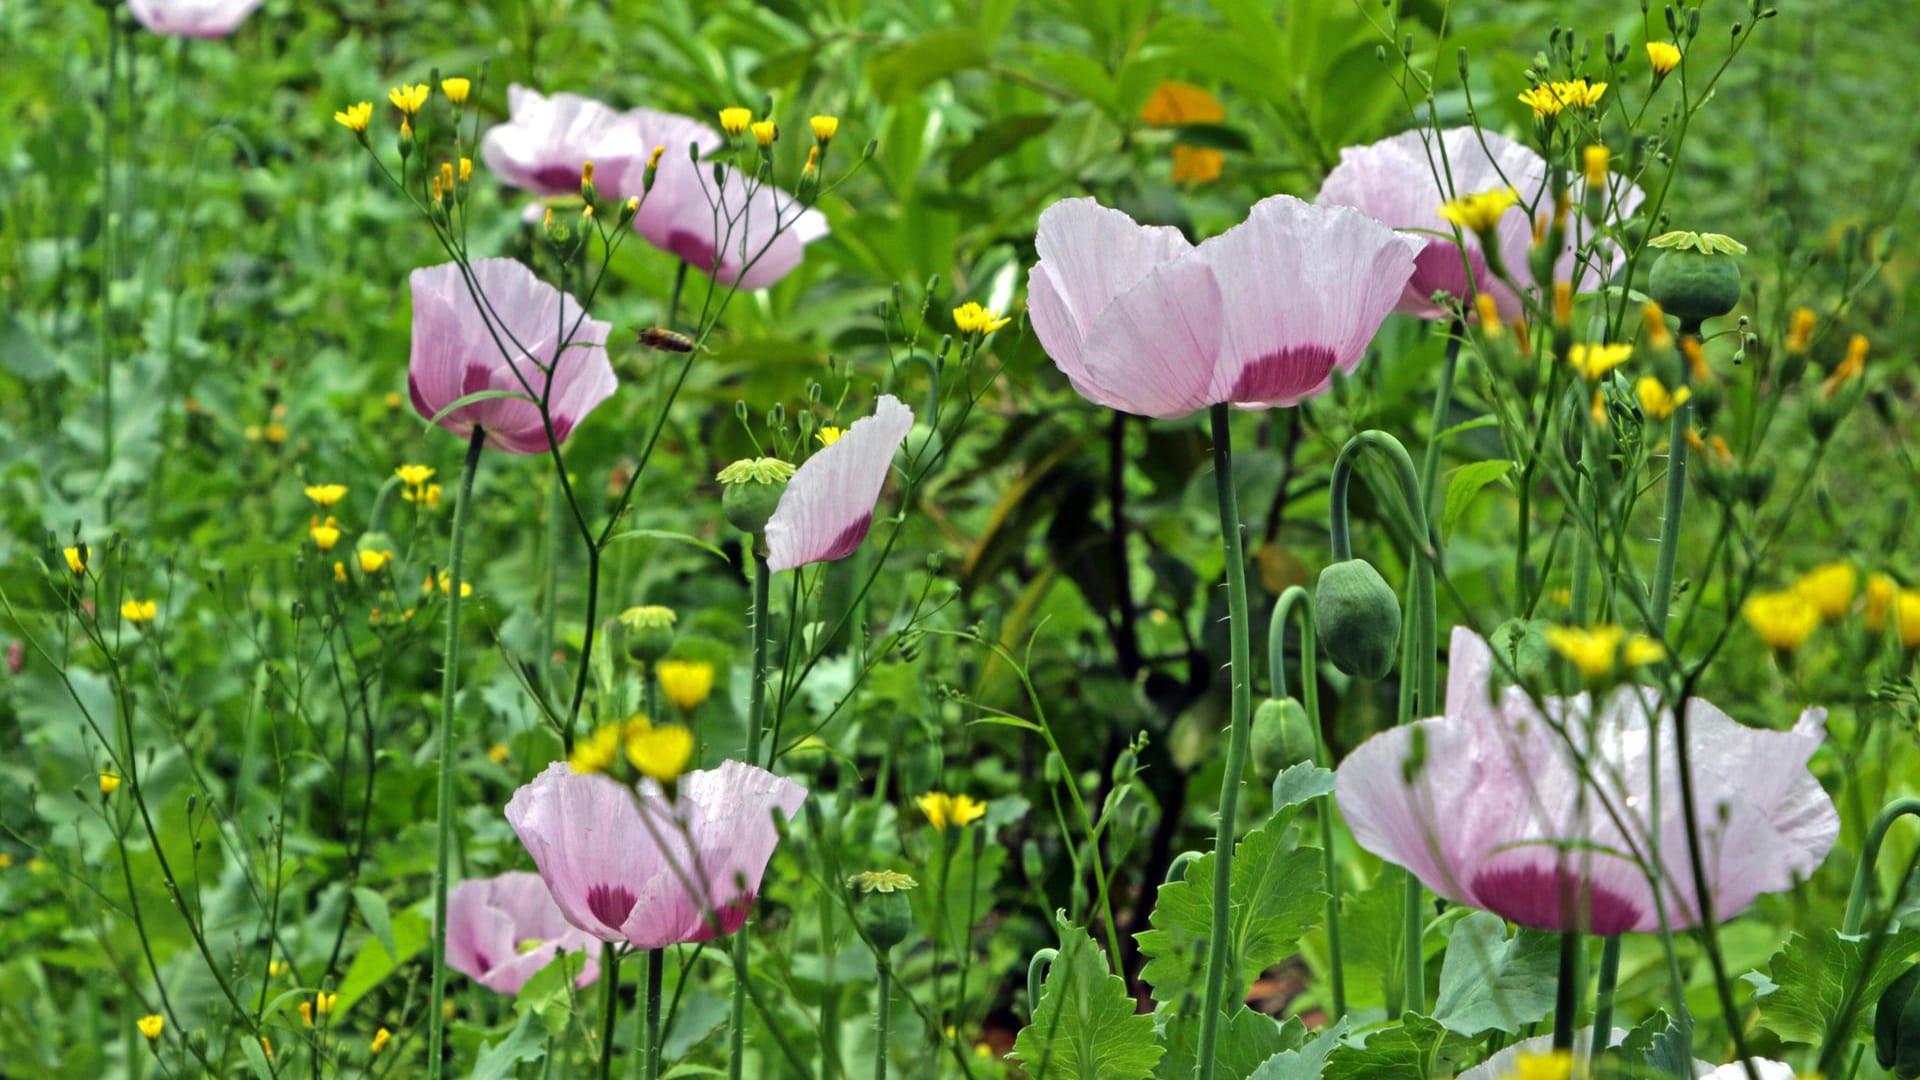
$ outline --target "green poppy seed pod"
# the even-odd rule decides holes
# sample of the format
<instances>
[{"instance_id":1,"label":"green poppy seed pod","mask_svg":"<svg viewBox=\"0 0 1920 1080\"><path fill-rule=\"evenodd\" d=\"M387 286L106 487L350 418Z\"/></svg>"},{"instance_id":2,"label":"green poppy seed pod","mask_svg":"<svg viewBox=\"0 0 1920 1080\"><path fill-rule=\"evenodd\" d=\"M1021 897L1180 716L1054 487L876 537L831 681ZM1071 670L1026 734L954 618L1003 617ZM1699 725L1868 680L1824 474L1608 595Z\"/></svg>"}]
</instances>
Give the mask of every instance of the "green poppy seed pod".
<instances>
[{"instance_id":1,"label":"green poppy seed pod","mask_svg":"<svg viewBox=\"0 0 1920 1080\"><path fill-rule=\"evenodd\" d=\"M1741 292L1741 276L1738 264L1732 256L1689 250L1666 250L1653 264L1648 283L1648 295L1667 312L1688 323L1727 315L1738 304Z\"/></svg>"},{"instance_id":2,"label":"green poppy seed pod","mask_svg":"<svg viewBox=\"0 0 1920 1080\"><path fill-rule=\"evenodd\" d=\"M1877 1062L1900 1080L1915 1080L1920 1077L1920 965L1915 965L1898 977L1883 993L1876 1006L1874 1020L1874 1049Z\"/></svg>"},{"instance_id":3,"label":"green poppy seed pod","mask_svg":"<svg viewBox=\"0 0 1920 1080\"><path fill-rule=\"evenodd\" d=\"M1262 778L1269 781L1281 771L1293 765L1314 760L1317 745L1311 723L1299 700L1289 697L1282 699L1267 699L1257 708L1252 722L1251 749L1256 769Z\"/></svg>"},{"instance_id":4,"label":"green poppy seed pod","mask_svg":"<svg viewBox=\"0 0 1920 1080\"><path fill-rule=\"evenodd\" d=\"M901 891L867 893L861 897L857 909L857 916L863 929L883 951L889 951L906 939L913 929L913 916L910 902L906 893Z\"/></svg>"},{"instance_id":5,"label":"green poppy seed pod","mask_svg":"<svg viewBox=\"0 0 1920 1080\"><path fill-rule=\"evenodd\" d=\"M722 500L723 512L729 522L742 532L756 536L760 535L777 508L785 487L784 483L767 483L749 482L725 485Z\"/></svg>"},{"instance_id":6,"label":"green poppy seed pod","mask_svg":"<svg viewBox=\"0 0 1920 1080\"><path fill-rule=\"evenodd\" d=\"M1336 667L1348 675L1372 681L1383 679L1393 667L1402 616L1396 595L1370 563L1355 558L1332 564L1320 573L1314 596L1314 612L1322 646Z\"/></svg>"}]
</instances>

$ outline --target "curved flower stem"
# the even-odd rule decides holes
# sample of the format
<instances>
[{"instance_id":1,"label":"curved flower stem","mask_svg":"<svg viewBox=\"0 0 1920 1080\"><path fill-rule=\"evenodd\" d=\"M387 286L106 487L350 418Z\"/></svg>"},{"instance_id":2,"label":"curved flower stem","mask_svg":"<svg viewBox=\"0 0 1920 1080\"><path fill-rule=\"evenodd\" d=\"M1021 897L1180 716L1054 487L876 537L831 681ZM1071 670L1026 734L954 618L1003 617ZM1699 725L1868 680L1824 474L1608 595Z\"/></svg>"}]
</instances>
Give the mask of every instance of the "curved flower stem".
<instances>
[{"instance_id":1,"label":"curved flower stem","mask_svg":"<svg viewBox=\"0 0 1920 1080\"><path fill-rule=\"evenodd\" d=\"M877 968L876 1033L874 1071L874 1080L886 1080L888 1069L888 1045L889 1035L892 973L889 960L883 955Z\"/></svg>"},{"instance_id":2,"label":"curved flower stem","mask_svg":"<svg viewBox=\"0 0 1920 1080\"><path fill-rule=\"evenodd\" d=\"M446 932L449 862L452 836L453 722L458 688L463 549L464 536L479 459L485 443L485 431L476 424L472 432L463 469L461 486L451 525L446 646L444 651L442 707L438 733L439 743L436 862L433 881L434 910L429 1043L428 1052L429 1080L442 1076L445 1032Z\"/></svg>"},{"instance_id":3,"label":"curved flower stem","mask_svg":"<svg viewBox=\"0 0 1920 1080\"><path fill-rule=\"evenodd\" d=\"M1448 325L1448 335L1440 375L1433 403L1429 436L1421 464L1420 488L1430 502L1434 489L1440 454L1441 438L1456 379L1459 354L1465 333L1464 323L1456 318Z\"/></svg>"},{"instance_id":4,"label":"curved flower stem","mask_svg":"<svg viewBox=\"0 0 1920 1080\"><path fill-rule=\"evenodd\" d=\"M599 1074L600 1080L610 1080L612 1074L613 1044L619 1004L618 983L618 973L621 951L612 943L604 943L603 948L602 976L604 993L604 1007Z\"/></svg>"},{"instance_id":5,"label":"curved flower stem","mask_svg":"<svg viewBox=\"0 0 1920 1080\"><path fill-rule=\"evenodd\" d=\"M1289 615L1298 612L1301 630L1301 700L1315 738L1316 759L1329 770L1334 764L1323 734L1317 694L1317 636L1310 596L1306 588L1296 585L1284 590L1277 602L1270 620L1268 643L1269 672L1276 698L1289 696L1284 665L1284 628ZM1319 814L1323 872L1329 896L1327 904L1327 928L1332 1006L1329 1019L1335 1022L1346 1014L1343 952L1339 918L1340 894L1337 861L1335 857L1334 799L1331 793L1320 797Z\"/></svg>"},{"instance_id":6,"label":"curved flower stem","mask_svg":"<svg viewBox=\"0 0 1920 1080\"><path fill-rule=\"evenodd\" d=\"M1219 1025L1231 956L1227 940L1230 930L1230 887L1238 799L1249 741L1251 661L1247 587L1239 516L1232 472L1230 405L1214 404L1210 412L1217 494L1229 598L1231 703L1229 740L1221 791L1215 849L1212 927L1209 935L1206 984L1197 1054L1199 1080L1212 1080Z\"/></svg>"},{"instance_id":7,"label":"curved flower stem","mask_svg":"<svg viewBox=\"0 0 1920 1080\"><path fill-rule=\"evenodd\" d=\"M761 751L768 641L768 613L771 574L760 548L762 539L750 536L746 545L747 556L753 563L754 578L752 607L750 613L753 638L753 666L750 678L746 757L748 764L758 765ZM747 1008L748 923L737 929L732 946L735 981L733 992L728 1074L731 1080L741 1080L745 1045L745 1020Z\"/></svg>"},{"instance_id":8,"label":"curved flower stem","mask_svg":"<svg viewBox=\"0 0 1920 1080\"><path fill-rule=\"evenodd\" d=\"M1330 511L1329 526L1333 558L1339 562L1353 557L1347 510L1347 496L1358 453L1371 447L1385 453L1394 467L1409 514L1412 543L1406 622L1398 715L1402 724L1415 718L1416 712L1437 712L1440 707L1436 656L1437 608L1434 564L1437 558L1426 510L1427 500L1411 458L1401 441L1380 430L1367 430L1352 437L1338 454L1330 480ZM1407 872L1404 914L1404 960L1402 1009L1421 1012L1425 1006L1424 922L1420 908L1425 894L1417 877Z\"/></svg>"},{"instance_id":9,"label":"curved flower stem","mask_svg":"<svg viewBox=\"0 0 1920 1080\"><path fill-rule=\"evenodd\" d=\"M1852 882L1841 927L1842 934L1855 935L1860 933L1867 913L1868 895L1872 888L1875 865L1887 832L1899 817L1906 815L1920 816L1920 798L1907 797L1889 802L1874 820L1865 838Z\"/></svg>"},{"instance_id":10,"label":"curved flower stem","mask_svg":"<svg viewBox=\"0 0 1920 1080\"><path fill-rule=\"evenodd\" d=\"M1593 1030L1589 1059L1590 1063L1589 1074L1598 1075L1600 1062L1608 1047L1615 1004L1615 995L1621 956L1621 937L1616 933L1603 939L1595 1002Z\"/></svg>"}]
</instances>

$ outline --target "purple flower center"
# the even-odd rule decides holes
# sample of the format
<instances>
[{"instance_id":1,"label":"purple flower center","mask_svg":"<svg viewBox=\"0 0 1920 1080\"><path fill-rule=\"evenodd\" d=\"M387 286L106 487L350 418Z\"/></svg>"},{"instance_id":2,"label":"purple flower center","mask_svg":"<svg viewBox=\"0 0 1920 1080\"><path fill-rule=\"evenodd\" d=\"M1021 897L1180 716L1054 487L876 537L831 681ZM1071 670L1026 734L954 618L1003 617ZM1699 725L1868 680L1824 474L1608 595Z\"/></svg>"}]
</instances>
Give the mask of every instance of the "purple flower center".
<instances>
[{"instance_id":1,"label":"purple flower center","mask_svg":"<svg viewBox=\"0 0 1920 1080\"><path fill-rule=\"evenodd\" d=\"M1522 926L1545 930L1579 929L1591 934L1609 936L1630 930L1639 922L1640 912L1633 902L1619 894L1585 880L1564 866L1527 863L1483 869L1472 881L1472 894L1485 909Z\"/></svg>"},{"instance_id":2,"label":"purple flower center","mask_svg":"<svg viewBox=\"0 0 1920 1080\"><path fill-rule=\"evenodd\" d=\"M482 975L492 970L494 965L491 959L487 954L480 952L476 952L475 959L478 968Z\"/></svg>"},{"instance_id":3,"label":"purple flower center","mask_svg":"<svg viewBox=\"0 0 1920 1080\"><path fill-rule=\"evenodd\" d=\"M578 165L570 166L559 163L546 163L534 170L531 177L535 184L550 194L564 194L579 190L582 168Z\"/></svg>"},{"instance_id":4,"label":"purple flower center","mask_svg":"<svg viewBox=\"0 0 1920 1080\"><path fill-rule=\"evenodd\" d=\"M617 931L623 926L637 901L636 895L625 886L602 883L589 888L586 899L589 912L610 929Z\"/></svg>"},{"instance_id":5,"label":"purple flower center","mask_svg":"<svg viewBox=\"0 0 1920 1080\"><path fill-rule=\"evenodd\" d=\"M841 559L853 553L865 539L871 525L871 513L867 513L848 526L835 538L826 551L820 556L820 560L825 561Z\"/></svg>"},{"instance_id":6,"label":"purple flower center","mask_svg":"<svg viewBox=\"0 0 1920 1080\"><path fill-rule=\"evenodd\" d=\"M690 230L676 229L669 234L665 246L669 252L678 256L696 269L711 273L714 267L716 251L710 237L704 237Z\"/></svg>"},{"instance_id":7,"label":"purple flower center","mask_svg":"<svg viewBox=\"0 0 1920 1080\"><path fill-rule=\"evenodd\" d=\"M1406 294L1422 305L1429 305L1434 292L1445 292L1463 301L1471 291L1487 291L1493 282L1485 254L1477 245L1468 245L1464 263L1461 248L1449 240L1432 239L1415 257L1415 270L1406 288ZM1465 271L1469 265L1473 271L1471 288Z\"/></svg>"},{"instance_id":8,"label":"purple flower center","mask_svg":"<svg viewBox=\"0 0 1920 1080\"><path fill-rule=\"evenodd\" d=\"M1260 357L1242 368L1228 396L1232 402L1262 402L1295 398L1317 386L1333 368L1336 358L1331 347L1317 345L1300 345L1287 347Z\"/></svg>"}]
</instances>

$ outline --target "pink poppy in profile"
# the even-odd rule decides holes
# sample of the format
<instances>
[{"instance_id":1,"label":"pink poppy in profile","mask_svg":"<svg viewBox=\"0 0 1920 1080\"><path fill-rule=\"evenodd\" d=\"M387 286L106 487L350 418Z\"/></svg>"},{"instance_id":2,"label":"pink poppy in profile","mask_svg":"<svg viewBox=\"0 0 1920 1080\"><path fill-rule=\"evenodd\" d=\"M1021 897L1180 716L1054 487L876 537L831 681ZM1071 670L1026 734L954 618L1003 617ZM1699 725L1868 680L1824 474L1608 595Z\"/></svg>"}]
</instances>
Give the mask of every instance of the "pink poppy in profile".
<instances>
[{"instance_id":1,"label":"pink poppy in profile","mask_svg":"<svg viewBox=\"0 0 1920 1080\"><path fill-rule=\"evenodd\" d=\"M565 762L554 764L516 792L506 807L506 818L527 848L567 922L606 942L627 941L640 950L701 941L736 931L750 915L766 865L779 838L772 811L791 817L805 800L806 791L792 781L747 764L729 760L716 769L691 772L678 778L676 800L670 801L648 780L637 791L602 774L576 773Z\"/></svg>"},{"instance_id":2,"label":"pink poppy in profile","mask_svg":"<svg viewBox=\"0 0 1920 1080\"><path fill-rule=\"evenodd\" d=\"M491 878L462 881L448 895L446 956L448 966L498 993L513 994L562 952L585 952L584 963L574 983L577 989L596 980L600 970L593 954L597 941L568 923L538 874L515 870Z\"/></svg>"},{"instance_id":3,"label":"pink poppy in profile","mask_svg":"<svg viewBox=\"0 0 1920 1080\"><path fill-rule=\"evenodd\" d=\"M1368 343L1403 291L1414 264L1416 243L1352 209L1315 206L1282 194L1256 203L1244 222L1195 247L1172 227L1139 225L1125 214L1084 198L1059 201L1042 213L1036 243L1040 258L1029 277L1029 316L1042 344L1077 392L1097 404L1150 417L1173 418L1219 402L1255 409L1291 405L1326 391L1336 370L1351 374Z\"/></svg>"},{"instance_id":4,"label":"pink poppy in profile","mask_svg":"<svg viewBox=\"0 0 1920 1080\"><path fill-rule=\"evenodd\" d=\"M212 39L226 36L234 31L260 4L262 0L129 0L129 9L137 20L149 31L163 36L181 36Z\"/></svg>"},{"instance_id":5,"label":"pink poppy in profile","mask_svg":"<svg viewBox=\"0 0 1920 1080\"><path fill-rule=\"evenodd\" d=\"M645 153L641 132L633 114L620 112L597 100L563 91L549 97L517 83L508 87L509 121L491 127L482 138L480 157L489 171L511 186L542 196L570 195L579 193L584 163L615 155ZM608 198L618 196L596 176L596 185Z\"/></svg>"},{"instance_id":6,"label":"pink poppy in profile","mask_svg":"<svg viewBox=\"0 0 1920 1080\"><path fill-rule=\"evenodd\" d=\"M829 233L826 217L819 210L801 205L794 194L743 176L733 167L726 168L722 183L715 184L712 161L690 161L684 136L673 142L663 137L648 146L664 146L653 189L645 194L633 227L648 244L673 255L723 284L754 290L774 285L802 263L806 247ZM649 151L641 156L609 158L597 171L624 194L639 194Z\"/></svg>"},{"instance_id":7,"label":"pink poppy in profile","mask_svg":"<svg viewBox=\"0 0 1920 1080\"><path fill-rule=\"evenodd\" d=\"M1465 127L1446 130L1430 146L1423 131L1409 131L1366 146L1343 148L1340 163L1328 174L1317 199L1320 204L1351 206L1396 229L1416 230L1422 245L1414 272L1395 310L1421 318L1440 318L1447 312L1432 302L1437 291L1465 300L1473 291L1492 295L1503 319L1522 315L1521 297L1491 273L1478 237L1466 234L1466 257L1451 238L1452 226L1441 217L1440 207L1452 198L1512 188L1520 195L1519 204L1508 210L1495 228L1501 259L1511 277L1524 288L1534 282L1528 256L1535 232L1528 207L1546 215L1552 211L1547 164L1532 148L1496 133ZM1592 237L1594 226L1571 214L1567 243L1555 266L1556 279L1573 281L1577 246ZM1617 220L1629 218L1645 198L1639 187L1615 173L1609 180ZM1572 201L1576 208L1584 203L1584 181L1576 181ZM1610 259L1619 254L1611 244L1603 246ZM1470 263L1473 277L1470 287L1466 271Z\"/></svg>"},{"instance_id":8,"label":"pink poppy in profile","mask_svg":"<svg viewBox=\"0 0 1920 1080\"><path fill-rule=\"evenodd\" d=\"M1336 797L1359 846L1412 871L1430 890L1456 903L1489 911L1524 926L1546 930L1578 929L1602 935L1659 929L1648 859L1657 835L1666 918L1674 928L1692 928L1701 922L1680 803L1674 717L1664 705L1656 723L1649 717L1659 692L1651 687L1621 686L1598 708L1588 695L1544 700L1544 715L1521 688L1491 692L1492 657L1486 642L1462 627L1453 633L1445 715L1380 732L1358 747L1337 769ZM1747 728L1703 699L1686 702L1691 760L1707 879L1717 919L1738 915L1761 894L1790 888L1818 868L1838 836L1838 814L1806 763L1824 739L1824 709L1807 709L1787 732ZM1660 740L1656 772L1652 731Z\"/></svg>"},{"instance_id":9,"label":"pink poppy in profile","mask_svg":"<svg viewBox=\"0 0 1920 1080\"><path fill-rule=\"evenodd\" d=\"M913 426L913 411L890 394L880 396L874 415L856 420L839 438L815 452L799 467L787 485L765 529L768 568L774 572L849 556L861 545L870 527L873 511L899 446Z\"/></svg>"},{"instance_id":10,"label":"pink poppy in profile","mask_svg":"<svg viewBox=\"0 0 1920 1080\"><path fill-rule=\"evenodd\" d=\"M440 419L439 426L465 437L477 425L486 431L489 444L519 455L546 452L550 442L538 408L525 395L546 396L552 416L554 442L564 442L579 421L613 393L618 384L604 348L611 324L582 317L578 302L537 278L530 269L513 259L494 258L471 261L474 283L487 299L488 316L475 302L457 263L415 269L409 279L414 303L409 388L415 409L428 420L463 397L492 389L524 396L493 398L465 405ZM555 359L563 324L571 339ZM515 354L510 364L501 347Z\"/></svg>"}]
</instances>

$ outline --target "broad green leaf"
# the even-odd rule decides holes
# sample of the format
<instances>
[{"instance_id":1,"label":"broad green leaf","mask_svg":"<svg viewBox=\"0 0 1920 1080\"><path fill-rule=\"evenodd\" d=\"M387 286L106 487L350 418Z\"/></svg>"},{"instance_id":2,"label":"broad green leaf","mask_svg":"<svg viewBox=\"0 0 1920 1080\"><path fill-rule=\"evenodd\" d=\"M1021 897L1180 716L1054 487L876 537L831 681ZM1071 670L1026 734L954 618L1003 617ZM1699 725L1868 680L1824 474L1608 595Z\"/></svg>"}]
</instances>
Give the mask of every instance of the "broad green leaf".
<instances>
[{"instance_id":1,"label":"broad green leaf","mask_svg":"<svg viewBox=\"0 0 1920 1080\"><path fill-rule=\"evenodd\" d=\"M1869 1039L1872 1009L1880 994L1920 952L1920 928L1903 928L1887 933L1869 974L1865 965L1870 938L1846 935L1831 927L1813 939L1795 933L1771 959L1764 979L1771 979L1771 987L1761 986L1754 996L1760 1008L1760 1025L1786 1041L1819 1044L1826 1038L1829 1028L1838 1023L1850 988L1864 981L1864 988L1854 996L1849 1039ZM1750 974L1747 979L1759 987L1763 981Z\"/></svg>"},{"instance_id":2,"label":"broad green leaf","mask_svg":"<svg viewBox=\"0 0 1920 1080\"><path fill-rule=\"evenodd\" d=\"M967 143L950 156L947 170L949 185L959 186L990 164L1013 152L1027 141L1045 132L1055 124L1059 117L1049 113L1021 113L1001 118L980 128Z\"/></svg>"},{"instance_id":3,"label":"broad green leaf","mask_svg":"<svg viewBox=\"0 0 1920 1080\"><path fill-rule=\"evenodd\" d=\"M517 1064L539 1060L544 1056L550 1036L545 1029L537 1025L533 1013L523 1013L514 1029L503 1038L481 1049L468 1076L470 1080L500 1080L515 1075Z\"/></svg>"},{"instance_id":4,"label":"broad green leaf","mask_svg":"<svg viewBox=\"0 0 1920 1080\"><path fill-rule=\"evenodd\" d=\"M1372 1032L1363 1046L1340 1045L1328 1055L1323 1075L1326 1080L1428 1080L1436 1076L1452 1076L1482 1054L1477 1043L1448 1030L1435 1020L1408 1012L1401 1025Z\"/></svg>"},{"instance_id":5,"label":"broad green leaf","mask_svg":"<svg viewBox=\"0 0 1920 1080\"><path fill-rule=\"evenodd\" d=\"M1453 1032L1473 1037L1492 1029L1511 1034L1546 1017L1554 1005L1559 947L1554 934L1521 929L1509 940L1504 919L1486 912L1474 912L1454 923L1445 954L1433 1018Z\"/></svg>"},{"instance_id":6,"label":"broad green leaf","mask_svg":"<svg viewBox=\"0 0 1920 1080\"><path fill-rule=\"evenodd\" d=\"M1085 930L1070 924L1062 913L1058 915L1062 943L1049 969L1040 999L1029 1024L1017 1037L1012 1056L1021 1063L1032 1080L1143 1080L1151 1074L1163 1051L1156 1041L1152 1017L1137 1012L1124 980L1112 974L1105 957Z\"/></svg>"},{"instance_id":7,"label":"broad green leaf","mask_svg":"<svg viewBox=\"0 0 1920 1080\"><path fill-rule=\"evenodd\" d=\"M1693 1072L1693 1059L1689 1051L1690 1038L1687 1028L1682 1022L1670 1020L1664 1011L1657 1011L1631 1031L1619 1045L1619 1051L1636 1056L1642 1060L1652 1075L1690 1077Z\"/></svg>"},{"instance_id":8,"label":"broad green leaf","mask_svg":"<svg viewBox=\"0 0 1920 1080\"><path fill-rule=\"evenodd\" d=\"M515 1012L527 1016L537 1016L545 1033L550 1036L559 1036L567 1027L574 1001L572 983L584 967L585 954L577 952L563 953L543 967L525 982L516 995L513 1005Z\"/></svg>"},{"instance_id":9,"label":"broad green leaf","mask_svg":"<svg viewBox=\"0 0 1920 1080\"><path fill-rule=\"evenodd\" d=\"M1272 786L1272 806L1275 813L1301 805L1312 799L1333 792L1334 772L1310 762L1301 762L1289 767L1276 776Z\"/></svg>"},{"instance_id":10,"label":"broad green leaf","mask_svg":"<svg viewBox=\"0 0 1920 1080\"><path fill-rule=\"evenodd\" d=\"M1223 1016L1215 1056L1215 1076L1221 1080L1239 1080L1248 1076L1262 1063L1281 1052L1297 1048L1306 1040L1306 1026L1295 1016L1283 1023L1236 1001ZM1155 1069L1155 1076L1164 1080L1188 1080L1193 1075L1199 1031L1199 1014L1165 1005L1159 1010L1162 1026L1162 1041L1168 1050Z\"/></svg>"},{"instance_id":11,"label":"broad green leaf","mask_svg":"<svg viewBox=\"0 0 1920 1080\"><path fill-rule=\"evenodd\" d=\"M1312 1038L1298 1049L1286 1050L1268 1059L1250 1074L1249 1080L1318 1080L1324 1071L1327 1058L1340 1043L1348 1028L1348 1018L1342 1017L1339 1021L1315 1033Z\"/></svg>"},{"instance_id":12,"label":"broad green leaf","mask_svg":"<svg viewBox=\"0 0 1920 1080\"><path fill-rule=\"evenodd\" d=\"M1453 471L1448 483L1441 530L1443 538L1449 534L1457 520L1462 516L1474 497L1482 488L1503 476L1513 464L1506 460L1478 461Z\"/></svg>"},{"instance_id":13,"label":"broad green leaf","mask_svg":"<svg viewBox=\"0 0 1920 1080\"><path fill-rule=\"evenodd\" d=\"M371 931L392 957L397 957L398 952L392 929L390 913L385 899L368 887L358 886L351 891L356 905Z\"/></svg>"},{"instance_id":14,"label":"broad green leaf","mask_svg":"<svg viewBox=\"0 0 1920 1080\"><path fill-rule=\"evenodd\" d=\"M1288 846L1284 838L1293 815L1282 812L1244 838L1236 847L1231 881L1230 954L1233 959L1233 985L1242 990L1267 967L1288 957L1301 934L1312 927L1323 915L1326 896L1318 848ZM1141 972L1161 1003L1177 1004L1183 994L1198 996L1205 974L1207 943L1212 930L1214 854L1210 853L1190 863L1183 881L1161 885L1151 920L1153 928L1137 936L1142 953L1151 958Z\"/></svg>"},{"instance_id":15,"label":"broad green leaf","mask_svg":"<svg viewBox=\"0 0 1920 1080\"><path fill-rule=\"evenodd\" d=\"M428 945L430 924L426 917L412 911L403 911L391 920L393 951L379 940L369 940L362 945L341 981L335 1006L336 1013L345 1013L352 1005L386 978L401 964L411 959Z\"/></svg>"},{"instance_id":16,"label":"broad green leaf","mask_svg":"<svg viewBox=\"0 0 1920 1080\"><path fill-rule=\"evenodd\" d=\"M883 102L894 102L939 79L965 69L985 66L989 59L978 33L970 27L952 27L927 34L875 55L868 65L868 80L876 97Z\"/></svg>"}]
</instances>

